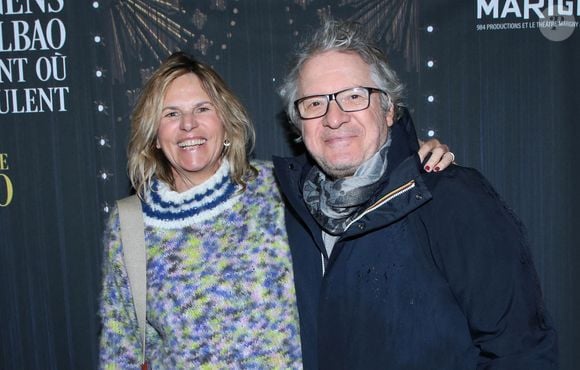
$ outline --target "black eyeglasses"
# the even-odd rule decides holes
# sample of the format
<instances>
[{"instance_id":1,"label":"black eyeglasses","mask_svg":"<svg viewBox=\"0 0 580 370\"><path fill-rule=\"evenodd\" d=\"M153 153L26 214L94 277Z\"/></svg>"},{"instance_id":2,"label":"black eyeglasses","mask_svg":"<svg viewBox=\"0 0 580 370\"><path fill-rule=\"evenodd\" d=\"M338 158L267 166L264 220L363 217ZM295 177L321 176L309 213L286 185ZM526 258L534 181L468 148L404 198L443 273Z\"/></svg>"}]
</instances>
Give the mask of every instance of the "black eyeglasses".
<instances>
[{"instance_id":1,"label":"black eyeglasses","mask_svg":"<svg viewBox=\"0 0 580 370\"><path fill-rule=\"evenodd\" d=\"M327 114L330 101L334 100L342 111L347 112L354 112L364 110L368 108L370 104L370 98L371 94L376 92L386 94L386 92L380 89L371 87L355 87L336 92L331 94L314 95L301 98L295 101L294 105L301 119L312 119L319 118Z\"/></svg>"}]
</instances>

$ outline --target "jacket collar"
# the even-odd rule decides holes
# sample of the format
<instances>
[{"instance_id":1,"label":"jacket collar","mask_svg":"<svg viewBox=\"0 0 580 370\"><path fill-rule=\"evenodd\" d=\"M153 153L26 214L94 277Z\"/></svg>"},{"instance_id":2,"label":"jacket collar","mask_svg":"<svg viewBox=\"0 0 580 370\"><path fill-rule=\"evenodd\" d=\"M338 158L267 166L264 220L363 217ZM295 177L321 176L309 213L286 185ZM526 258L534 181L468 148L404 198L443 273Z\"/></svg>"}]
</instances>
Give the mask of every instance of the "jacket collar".
<instances>
[{"instance_id":1,"label":"jacket collar","mask_svg":"<svg viewBox=\"0 0 580 370\"><path fill-rule=\"evenodd\" d=\"M307 155L303 154L297 157L283 158L274 156L273 159L275 175L280 189L285 198L286 206L300 220L305 224L321 252L326 256L326 252L322 238L321 229L317 222L308 210L302 197L302 190L303 180L313 164Z\"/></svg>"}]
</instances>

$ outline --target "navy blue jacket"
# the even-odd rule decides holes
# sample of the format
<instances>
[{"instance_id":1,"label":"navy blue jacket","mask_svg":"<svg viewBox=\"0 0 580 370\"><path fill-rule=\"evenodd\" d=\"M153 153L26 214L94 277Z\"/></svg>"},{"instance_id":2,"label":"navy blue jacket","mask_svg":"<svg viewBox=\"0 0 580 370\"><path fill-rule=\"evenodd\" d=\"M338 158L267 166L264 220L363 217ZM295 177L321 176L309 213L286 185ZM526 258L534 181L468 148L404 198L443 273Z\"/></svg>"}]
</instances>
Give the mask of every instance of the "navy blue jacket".
<instances>
[{"instance_id":1,"label":"navy blue jacket","mask_svg":"<svg viewBox=\"0 0 580 370\"><path fill-rule=\"evenodd\" d=\"M379 190L367 205L377 207L351 226L338 240L330 256L326 255L320 227L307 210L301 197L302 181L312 164L307 156L273 159L279 184L287 202L286 223L292 253L301 327L301 335L305 369L371 369L462 370L471 369L544 370L557 368L557 338L544 306L539 284L522 226L486 180L475 170L454 165L438 174L422 174L417 152L416 139L410 118L406 116L391 129L393 142L388 154L388 169Z\"/></svg>"}]
</instances>

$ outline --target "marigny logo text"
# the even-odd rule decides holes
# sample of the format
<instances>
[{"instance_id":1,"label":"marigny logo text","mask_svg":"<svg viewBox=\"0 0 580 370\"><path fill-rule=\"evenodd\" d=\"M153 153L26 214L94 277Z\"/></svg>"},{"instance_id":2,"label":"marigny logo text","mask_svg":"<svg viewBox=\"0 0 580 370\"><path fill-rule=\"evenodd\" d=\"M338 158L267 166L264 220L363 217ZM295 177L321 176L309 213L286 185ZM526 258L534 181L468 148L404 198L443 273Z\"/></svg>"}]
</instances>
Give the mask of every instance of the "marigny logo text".
<instances>
[{"instance_id":1,"label":"marigny logo text","mask_svg":"<svg viewBox=\"0 0 580 370\"><path fill-rule=\"evenodd\" d=\"M476 0L476 11L478 22L475 27L477 31L527 30L534 29L538 30L548 39L552 41L562 41L570 37L579 24L575 17L580 16L580 0L526 0L522 1L512 0Z\"/></svg>"}]
</instances>

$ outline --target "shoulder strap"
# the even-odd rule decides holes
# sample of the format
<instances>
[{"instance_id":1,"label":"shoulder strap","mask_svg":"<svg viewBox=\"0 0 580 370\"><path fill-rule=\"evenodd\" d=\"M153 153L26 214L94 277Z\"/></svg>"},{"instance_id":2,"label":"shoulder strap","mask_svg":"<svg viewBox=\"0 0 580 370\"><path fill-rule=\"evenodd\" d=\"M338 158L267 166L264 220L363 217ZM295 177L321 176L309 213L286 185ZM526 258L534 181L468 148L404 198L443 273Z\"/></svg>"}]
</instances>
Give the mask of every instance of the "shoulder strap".
<instances>
[{"instance_id":1,"label":"shoulder strap","mask_svg":"<svg viewBox=\"0 0 580 370\"><path fill-rule=\"evenodd\" d=\"M142 363L146 364L145 347L146 307L146 252L144 236L144 225L142 209L140 200L136 194L117 201L119 213L124 260L129 279L129 282L134 304L142 342Z\"/></svg>"}]
</instances>

